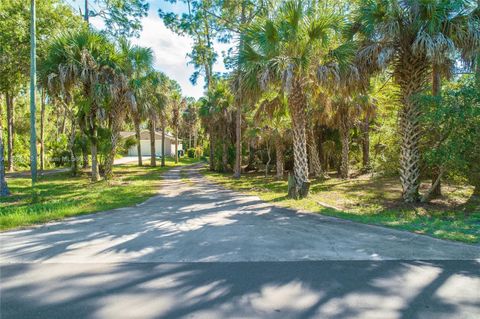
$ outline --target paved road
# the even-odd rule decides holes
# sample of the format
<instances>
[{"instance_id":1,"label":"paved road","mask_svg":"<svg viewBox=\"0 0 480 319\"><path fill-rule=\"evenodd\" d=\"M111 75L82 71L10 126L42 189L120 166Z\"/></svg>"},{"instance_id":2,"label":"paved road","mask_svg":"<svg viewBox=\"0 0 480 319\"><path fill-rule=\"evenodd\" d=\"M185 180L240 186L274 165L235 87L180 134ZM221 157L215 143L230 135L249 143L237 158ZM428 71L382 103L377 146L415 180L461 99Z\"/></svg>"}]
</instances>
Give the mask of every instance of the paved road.
<instances>
[{"instance_id":1,"label":"paved road","mask_svg":"<svg viewBox=\"0 0 480 319\"><path fill-rule=\"evenodd\" d=\"M136 156L127 156L119 158L118 158L114 160L114 164L117 165L132 163L136 163L138 161L138 157ZM142 161L145 162L150 162L150 156L142 156ZM158 162L158 159L157 160Z\"/></svg>"},{"instance_id":2,"label":"paved road","mask_svg":"<svg viewBox=\"0 0 480 319\"><path fill-rule=\"evenodd\" d=\"M181 179L180 169L170 170L166 175L159 195L134 208L124 208L71 219L38 227L2 233L0 254L2 291L0 308L3 318L331 318L478 318L480 314L480 247L438 240L424 236L273 207L252 196L243 195L223 189L202 179L195 167L185 169L190 179Z\"/></svg>"}]
</instances>

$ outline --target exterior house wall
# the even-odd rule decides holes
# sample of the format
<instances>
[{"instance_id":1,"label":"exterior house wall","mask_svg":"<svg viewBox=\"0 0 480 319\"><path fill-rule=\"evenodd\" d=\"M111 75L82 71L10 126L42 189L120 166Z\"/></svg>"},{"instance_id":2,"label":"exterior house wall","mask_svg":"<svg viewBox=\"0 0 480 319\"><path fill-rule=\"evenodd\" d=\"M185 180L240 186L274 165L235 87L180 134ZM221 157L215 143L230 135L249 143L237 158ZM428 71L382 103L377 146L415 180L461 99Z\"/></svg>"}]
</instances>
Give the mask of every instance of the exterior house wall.
<instances>
[{"instance_id":1,"label":"exterior house wall","mask_svg":"<svg viewBox=\"0 0 480 319\"><path fill-rule=\"evenodd\" d=\"M169 155L167 156L171 156L172 152L171 151L171 144L172 144L170 139L166 139L165 142L165 153Z\"/></svg>"},{"instance_id":2,"label":"exterior house wall","mask_svg":"<svg viewBox=\"0 0 480 319\"><path fill-rule=\"evenodd\" d=\"M140 140L141 150L142 156L149 156L151 155L150 144L150 140ZM162 149L161 147L162 143L161 138L159 141L158 138L155 142L155 150L156 156L161 156ZM169 157L172 153L171 152L170 141L166 139L165 142L165 155ZM136 156L138 155L137 151L137 147L138 146L134 145L128 149L128 155L131 156Z\"/></svg>"},{"instance_id":3,"label":"exterior house wall","mask_svg":"<svg viewBox=\"0 0 480 319\"><path fill-rule=\"evenodd\" d=\"M148 131L142 131L140 135L140 140L141 150L142 156L151 156L150 147L150 136ZM174 156L175 150L174 139L170 136L165 136L165 156ZM162 151L162 147L161 133L156 132L155 149L156 156L161 156ZM128 149L128 156L138 156L137 147L135 144ZM178 150L182 150L182 144L179 139ZM133 133L128 133L127 133L129 137Z\"/></svg>"},{"instance_id":4,"label":"exterior house wall","mask_svg":"<svg viewBox=\"0 0 480 319\"><path fill-rule=\"evenodd\" d=\"M170 154L172 154L172 157L175 153L175 142L173 141L171 141ZM182 142L181 144L179 141L178 146L178 150L183 150Z\"/></svg>"}]
</instances>

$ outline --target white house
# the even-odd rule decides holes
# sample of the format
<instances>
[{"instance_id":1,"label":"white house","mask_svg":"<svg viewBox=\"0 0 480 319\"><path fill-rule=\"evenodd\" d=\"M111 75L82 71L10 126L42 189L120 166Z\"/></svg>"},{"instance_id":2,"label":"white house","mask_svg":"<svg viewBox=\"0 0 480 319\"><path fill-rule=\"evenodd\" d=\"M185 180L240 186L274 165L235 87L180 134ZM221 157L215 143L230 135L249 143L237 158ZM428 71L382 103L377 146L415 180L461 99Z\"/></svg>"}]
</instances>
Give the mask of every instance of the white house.
<instances>
[{"instance_id":1,"label":"white house","mask_svg":"<svg viewBox=\"0 0 480 319\"><path fill-rule=\"evenodd\" d=\"M140 140L141 150L142 156L151 156L150 137L150 132L147 130L142 130L140 133ZM165 156L173 156L175 153L175 137L166 131L165 136ZM161 132L155 132L155 156L161 156L162 152L162 136ZM138 156L137 145L135 144L128 149L128 156ZM135 138L135 132L120 132L121 138L127 138L131 137ZM178 150L183 150L183 147L181 139L178 139Z\"/></svg>"}]
</instances>

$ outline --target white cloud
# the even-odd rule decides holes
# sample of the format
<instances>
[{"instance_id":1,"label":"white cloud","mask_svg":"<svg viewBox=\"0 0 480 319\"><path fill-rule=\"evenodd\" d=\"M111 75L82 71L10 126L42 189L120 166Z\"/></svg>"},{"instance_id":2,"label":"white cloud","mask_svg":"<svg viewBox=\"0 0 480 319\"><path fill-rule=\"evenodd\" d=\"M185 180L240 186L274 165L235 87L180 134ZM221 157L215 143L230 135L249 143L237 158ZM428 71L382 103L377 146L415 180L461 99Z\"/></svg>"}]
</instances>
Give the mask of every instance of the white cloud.
<instances>
[{"instance_id":1,"label":"white cloud","mask_svg":"<svg viewBox=\"0 0 480 319\"><path fill-rule=\"evenodd\" d=\"M184 95L198 98L203 95L203 90L204 82L203 78L199 78L198 82L194 87L189 79L194 71L194 66L187 64L188 60L187 54L191 51L193 41L189 37L180 36L167 29L155 10L150 10L148 17L142 19L142 25L143 29L138 39L133 39L132 42L139 45L152 48L155 55L155 67L159 70L165 73L171 78L176 80L181 86ZM221 43L214 43L214 46L219 56L217 61L214 66L214 72L224 72L226 71L221 54L222 51L227 51L230 45Z\"/></svg>"},{"instance_id":2,"label":"white cloud","mask_svg":"<svg viewBox=\"0 0 480 319\"><path fill-rule=\"evenodd\" d=\"M184 95L192 96L198 98L203 94L203 83L198 83L195 87L190 83L189 78L194 71L193 65L187 65L187 54L190 50L192 42L189 38L180 36L167 29L161 20L155 12L150 12L148 17L142 19L142 23L143 29L138 39L133 39L132 42L139 45L152 48L155 55L155 67L177 81L181 86Z\"/></svg>"},{"instance_id":3,"label":"white cloud","mask_svg":"<svg viewBox=\"0 0 480 319\"><path fill-rule=\"evenodd\" d=\"M192 39L178 35L166 28L162 20L157 14L158 6L152 3L148 16L142 19L142 30L139 38L133 38L132 42L139 45L152 48L155 55L155 68L163 72L180 84L184 95L198 98L203 95L203 90L204 82L203 78L199 78L198 82L195 86L188 80L194 71L193 65L187 65L188 59L186 55L191 51ZM214 47L218 55L217 61L214 66L214 72L226 72L223 62L222 51L228 51L231 45L222 43L214 42ZM101 20L97 18L93 18L90 22L97 28L102 28L103 24ZM84 2L77 0L66 0L75 8L81 7ZM168 8L169 10L174 9L174 6Z\"/></svg>"}]
</instances>

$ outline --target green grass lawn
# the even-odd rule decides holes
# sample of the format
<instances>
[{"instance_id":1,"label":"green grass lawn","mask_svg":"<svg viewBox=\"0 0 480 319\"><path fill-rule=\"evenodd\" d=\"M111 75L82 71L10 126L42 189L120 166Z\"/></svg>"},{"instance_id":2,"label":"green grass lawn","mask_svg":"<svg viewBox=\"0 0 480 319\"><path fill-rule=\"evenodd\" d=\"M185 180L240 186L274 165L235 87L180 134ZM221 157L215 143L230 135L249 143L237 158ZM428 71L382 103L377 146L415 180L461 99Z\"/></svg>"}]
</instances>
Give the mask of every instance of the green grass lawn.
<instances>
[{"instance_id":1,"label":"green grass lawn","mask_svg":"<svg viewBox=\"0 0 480 319\"><path fill-rule=\"evenodd\" d=\"M173 160L167 159L165 167L151 167L147 166L139 167L133 164L119 165L114 168L115 178L109 182L102 181L95 183L91 183L87 171L73 178L68 172L41 177L36 185L36 191L32 194L30 178L12 178L6 180L13 195L6 198L0 198L0 229L2 230L60 219L65 217L84 214L133 205L141 202L152 196L158 191L162 172L175 166ZM178 165L186 165L197 161L186 157L181 159Z\"/></svg>"},{"instance_id":2,"label":"green grass lawn","mask_svg":"<svg viewBox=\"0 0 480 319\"><path fill-rule=\"evenodd\" d=\"M228 188L259 196L263 200L285 207L309 211L365 223L381 225L428 235L439 238L472 243L480 243L480 199L471 197L471 188L465 187L444 185L444 193L449 195L430 203L413 206L402 203L400 185L396 178L376 178L364 176L355 179L345 180L334 178L323 181L312 181L310 194L307 198L300 200L293 200L286 197L287 191L287 180L276 180L272 177L266 178L262 175L254 173L244 175L239 179L233 179L230 174L213 173L203 169L203 174L209 179Z\"/></svg>"}]
</instances>

